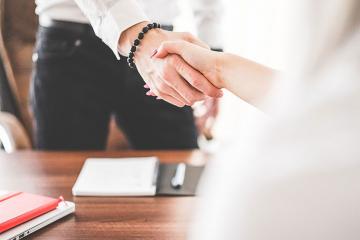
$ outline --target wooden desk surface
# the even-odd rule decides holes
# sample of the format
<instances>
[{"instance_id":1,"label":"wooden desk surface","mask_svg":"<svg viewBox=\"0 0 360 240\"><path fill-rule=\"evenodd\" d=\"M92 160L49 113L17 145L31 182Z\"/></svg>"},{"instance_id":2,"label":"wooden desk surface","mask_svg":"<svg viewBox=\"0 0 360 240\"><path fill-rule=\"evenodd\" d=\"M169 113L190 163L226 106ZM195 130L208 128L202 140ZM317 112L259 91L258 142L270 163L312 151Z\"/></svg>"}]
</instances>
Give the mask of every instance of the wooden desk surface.
<instances>
[{"instance_id":1,"label":"wooden desk surface","mask_svg":"<svg viewBox=\"0 0 360 240\"><path fill-rule=\"evenodd\" d=\"M72 197L71 189L86 158L91 157L126 157L149 156L158 156L162 162L185 162L195 164L203 164L208 157L198 151L165 151L161 152L155 151L95 152L36 152L26 151L12 154L0 153L0 190L10 190L30 192L55 197L62 195L66 199L76 203L76 210L75 214L67 217L31 235L28 239L64 240L71 239L132 239L154 239L158 240L167 239L184 239L196 198L192 197L120 197L116 198Z\"/></svg>"}]
</instances>

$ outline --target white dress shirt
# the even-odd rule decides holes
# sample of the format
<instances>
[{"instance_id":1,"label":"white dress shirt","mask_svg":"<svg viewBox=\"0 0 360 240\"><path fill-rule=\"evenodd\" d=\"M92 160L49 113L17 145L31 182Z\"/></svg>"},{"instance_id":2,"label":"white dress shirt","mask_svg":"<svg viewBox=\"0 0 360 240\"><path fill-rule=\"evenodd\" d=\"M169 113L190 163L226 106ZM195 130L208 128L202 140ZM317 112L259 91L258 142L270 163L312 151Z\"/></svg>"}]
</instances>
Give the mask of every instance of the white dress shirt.
<instances>
[{"instance_id":1,"label":"white dress shirt","mask_svg":"<svg viewBox=\"0 0 360 240\"><path fill-rule=\"evenodd\" d=\"M173 24L174 20L179 14L178 2L175 0L36 0L37 7L35 12L39 15L40 23L49 19L91 24L97 36L112 49L115 55L119 57L117 49L118 40L122 32L129 27L139 22L149 20L169 25ZM213 47L222 48L221 38L219 33L220 25L221 0L196 0L191 1L193 8L196 26L197 26L199 37Z\"/></svg>"}]
</instances>

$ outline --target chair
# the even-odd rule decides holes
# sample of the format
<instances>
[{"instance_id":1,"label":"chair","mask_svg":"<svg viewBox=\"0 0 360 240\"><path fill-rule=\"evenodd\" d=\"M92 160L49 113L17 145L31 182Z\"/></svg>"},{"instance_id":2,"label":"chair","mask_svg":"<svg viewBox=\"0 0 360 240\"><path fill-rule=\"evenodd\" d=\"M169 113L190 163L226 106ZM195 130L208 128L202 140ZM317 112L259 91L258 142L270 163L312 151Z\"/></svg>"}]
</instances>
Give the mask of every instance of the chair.
<instances>
[{"instance_id":1,"label":"chair","mask_svg":"<svg viewBox=\"0 0 360 240\"><path fill-rule=\"evenodd\" d=\"M0 124L0 142L5 151L10 152L21 149L32 149L32 134L33 122L31 113L29 109L28 95L31 76L32 62L32 55L36 32L38 24L38 19L34 12L35 8L35 0L0 0L0 56L1 60L0 65L0 90L1 101ZM127 142L125 137L117 128L113 119L110 124L110 132L107 147L109 149L120 149L127 148Z\"/></svg>"}]
</instances>

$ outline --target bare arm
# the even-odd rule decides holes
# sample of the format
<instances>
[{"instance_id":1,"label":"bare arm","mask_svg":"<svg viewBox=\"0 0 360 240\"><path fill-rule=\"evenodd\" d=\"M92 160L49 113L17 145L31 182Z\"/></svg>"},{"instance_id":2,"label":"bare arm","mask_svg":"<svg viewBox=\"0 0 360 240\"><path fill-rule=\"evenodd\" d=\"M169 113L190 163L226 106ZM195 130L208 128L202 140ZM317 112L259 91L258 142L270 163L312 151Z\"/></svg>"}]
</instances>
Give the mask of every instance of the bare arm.
<instances>
[{"instance_id":1,"label":"bare arm","mask_svg":"<svg viewBox=\"0 0 360 240\"><path fill-rule=\"evenodd\" d=\"M232 92L239 97L245 101L255 106L266 96L268 91L272 85L275 73L275 70L269 68L257 63L247 59L241 57L236 55L225 53L217 53L218 71L220 81L222 86Z\"/></svg>"}]
</instances>

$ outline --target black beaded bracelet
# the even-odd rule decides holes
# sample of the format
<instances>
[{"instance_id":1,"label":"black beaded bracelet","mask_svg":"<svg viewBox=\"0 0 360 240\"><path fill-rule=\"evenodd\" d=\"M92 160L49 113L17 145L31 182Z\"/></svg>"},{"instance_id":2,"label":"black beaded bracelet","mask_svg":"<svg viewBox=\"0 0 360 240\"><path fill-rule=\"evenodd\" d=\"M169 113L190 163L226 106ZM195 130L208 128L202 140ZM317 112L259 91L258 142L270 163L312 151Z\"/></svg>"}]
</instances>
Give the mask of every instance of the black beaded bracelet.
<instances>
[{"instance_id":1,"label":"black beaded bracelet","mask_svg":"<svg viewBox=\"0 0 360 240\"><path fill-rule=\"evenodd\" d=\"M152 29L161 28L161 25L157 23L153 22L155 23L151 23L144 27L140 33L138 35L137 39L135 39L130 50L130 52L127 59L128 64L130 68L135 68L136 66L134 62L134 59L135 53L142 40L147 32Z\"/></svg>"}]
</instances>

